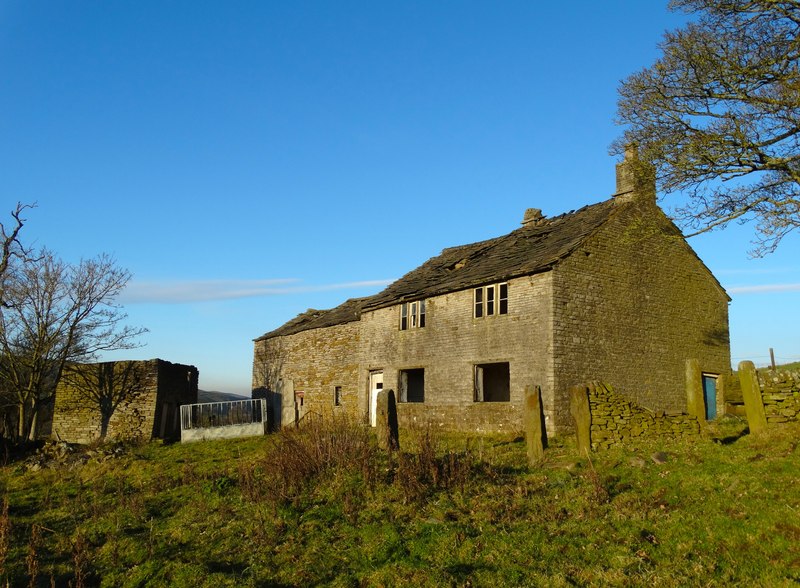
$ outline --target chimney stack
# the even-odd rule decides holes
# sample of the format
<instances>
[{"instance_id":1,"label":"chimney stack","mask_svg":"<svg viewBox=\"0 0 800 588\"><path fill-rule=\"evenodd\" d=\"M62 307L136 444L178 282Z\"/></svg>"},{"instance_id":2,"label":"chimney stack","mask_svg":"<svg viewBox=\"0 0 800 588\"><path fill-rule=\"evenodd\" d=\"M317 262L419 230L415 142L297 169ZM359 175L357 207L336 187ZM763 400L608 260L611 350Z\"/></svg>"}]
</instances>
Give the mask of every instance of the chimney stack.
<instances>
[{"instance_id":1,"label":"chimney stack","mask_svg":"<svg viewBox=\"0 0 800 588\"><path fill-rule=\"evenodd\" d=\"M524 214L523 220L521 224L525 226L532 224L536 225L537 224L544 219L544 215L542 214L542 210L537 208L527 208Z\"/></svg>"},{"instance_id":2,"label":"chimney stack","mask_svg":"<svg viewBox=\"0 0 800 588\"><path fill-rule=\"evenodd\" d=\"M623 161L616 165L616 190L614 197L623 201L636 200L647 200L655 202L655 187L654 170L650 165L640 160L638 156L638 149L636 143L629 143L625 148Z\"/></svg>"}]
</instances>

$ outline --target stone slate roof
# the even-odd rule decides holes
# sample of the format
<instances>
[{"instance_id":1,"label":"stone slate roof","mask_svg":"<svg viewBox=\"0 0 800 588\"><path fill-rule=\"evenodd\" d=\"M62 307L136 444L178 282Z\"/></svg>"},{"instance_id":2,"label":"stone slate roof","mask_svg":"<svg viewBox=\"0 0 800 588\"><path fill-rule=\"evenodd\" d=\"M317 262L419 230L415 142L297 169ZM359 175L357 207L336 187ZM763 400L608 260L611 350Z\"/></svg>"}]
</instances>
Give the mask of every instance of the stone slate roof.
<instances>
[{"instance_id":1,"label":"stone slate roof","mask_svg":"<svg viewBox=\"0 0 800 588\"><path fill-rule=\"evenodd\" d=\"M259 337L256 341L262 340L278 336L290 335L308 330L353 322L360 319L362 307L369 298L349 299L334 309L324 310L309 309L278 328Z\"/></svg>"},{"instance_id":2,"label":"stone slate roof","mask_svg":"<svg viewBox=\"0 0 800 588\"><path fill-rule=\"evenodd\" d=\"M308 310L277 329L257 338L256 341L359 320L362 310L371 310L393 305L400 302L421 299L546 271L571 254L580 244L609 218L616 207L613 198L559 216L530 223L504 236L472 244L449 248L399 279L374 296L350 300L331 310Z\"/></svg>"},{"instance_id":3,"label":"stone slate roof","mask_svg":"<svg viewBox=\"0 0 800 588\"><path fill-rule=\"evenodd\" d=\"M430 297L550 270L557 263L568 256L591 234L609 218L616 206L614 200L610 199L557 217L527 224L504 236L468 245L449 248L388 286L385 290L370 298L365 306L366 310L381 308L405 301Z\"/></svg>"}]
</instances>

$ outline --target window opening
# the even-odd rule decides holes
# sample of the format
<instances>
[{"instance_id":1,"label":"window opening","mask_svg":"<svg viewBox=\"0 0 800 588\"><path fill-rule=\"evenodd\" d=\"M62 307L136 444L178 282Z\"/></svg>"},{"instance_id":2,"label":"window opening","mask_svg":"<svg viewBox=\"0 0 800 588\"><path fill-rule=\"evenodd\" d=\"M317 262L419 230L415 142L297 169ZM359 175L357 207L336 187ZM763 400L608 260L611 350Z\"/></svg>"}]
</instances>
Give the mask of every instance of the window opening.
<instances>
[{"instance_id":1,"label":"window opening","mask_svg":"<svg viewBox=\"0 0 800 588\"><path fill-rule=\"evenodd\" d=\"M508 283L501 283L492 285L475 288L474 293L474 318L480 318L502 314L508 314Z\"/></svg>"},{"instance_id":2,"label":"window opening","mask_svg":"<svg viewBox=\"0 0 800 588\"><path fill-rule=\"evenodd\" d=\"M400 402L424 402L424 368L401 370L399 373L399 380L398 385Z\"/></svg>"},{"instance_id":3,"label":"window opening","mask_svg":"<svg viewBox=\"0 0 800 588\"><path fill-rule=\"evenodd\" d=\"M340 386L335 386L334 389L334 406L341 406L342 402L342 387Z\"/></svg>"},{"instance_id":4,"label":"window opening","mask_svg":"<svg viewBox=\"0 0 800 588\"><path fill-rule=\"evenodd\" d=\"M508 314L508 283L503 283L499 285L499 314Z\"/></svg>"},{"instance_id":5,"label":"window opening","mask_svg":"<svg viewBox=\"0 0 800 588\"><path fill-rule=\"evenodd\" d=\"M425 300L408 303L408 302L400 304L400 330L407 330L411 328L420 328L425 327L426 321L426 309Z\"/></svg>"},{"instance_id":6,"label":"window opening","mask_svg":"<svg viewBox=\"0 0 800 588\"><path fill-rule=\"evenodd\" d=\"M474 402L506 402L510 401L510 370L508 362L499 363L481 364L474 366Z\"/></svg>"}]
</instances>

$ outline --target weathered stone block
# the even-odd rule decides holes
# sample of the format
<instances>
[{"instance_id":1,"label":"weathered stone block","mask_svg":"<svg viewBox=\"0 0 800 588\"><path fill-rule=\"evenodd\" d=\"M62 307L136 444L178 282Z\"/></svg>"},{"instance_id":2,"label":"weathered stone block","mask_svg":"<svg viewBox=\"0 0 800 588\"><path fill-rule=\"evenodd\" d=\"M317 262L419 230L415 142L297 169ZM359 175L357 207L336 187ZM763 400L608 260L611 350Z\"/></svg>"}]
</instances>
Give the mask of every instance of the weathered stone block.
<instances>
[{"instance_id":1,"label":"weathered stone block","mask_svg":"<svg viewBox=\"0 0 800 588\"><path fill-rule=\"evenodd\" d=\"M767 424L765 411L760 388L754 364L750 361L741 361L738 366L738 371L747 418L750 432L756 434L764 430Z\"/></svg>"},{"instance_id":2,"label":"weathered stone block","mask_svg":"<svg viewBox=\"0 0 800 588\"><path fill-rule=\"evenodd\" d=\"M541 461L544 456L544 449L546 445L546 431L544 427L544 416L542 411L541 398L541 389L537 386L532 387L528 386L525 391L525 397L523 419L523 425L527 448L528 464L533 465Z\"/></svg>"}]
</instances>

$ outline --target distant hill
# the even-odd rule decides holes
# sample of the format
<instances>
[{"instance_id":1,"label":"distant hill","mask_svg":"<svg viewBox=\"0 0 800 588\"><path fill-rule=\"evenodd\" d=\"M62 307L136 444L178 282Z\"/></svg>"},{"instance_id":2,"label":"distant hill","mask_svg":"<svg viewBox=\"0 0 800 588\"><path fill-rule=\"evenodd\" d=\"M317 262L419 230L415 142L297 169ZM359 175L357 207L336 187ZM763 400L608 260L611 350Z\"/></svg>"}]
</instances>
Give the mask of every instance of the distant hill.
<instances>
[{"instance_id":1,"label":"distant hill","mask_svg":"<svg viewBox=\"0 0 800 588\"><path fill-rule=\"evenodd\" d=\"M250 398L244 396L216 391L207 391L198 389L198 403L217 402L222 402L244 400Z\"/></svg>"}]
</instances>

